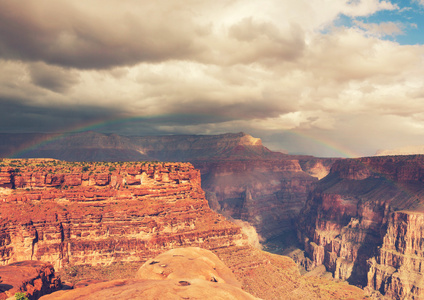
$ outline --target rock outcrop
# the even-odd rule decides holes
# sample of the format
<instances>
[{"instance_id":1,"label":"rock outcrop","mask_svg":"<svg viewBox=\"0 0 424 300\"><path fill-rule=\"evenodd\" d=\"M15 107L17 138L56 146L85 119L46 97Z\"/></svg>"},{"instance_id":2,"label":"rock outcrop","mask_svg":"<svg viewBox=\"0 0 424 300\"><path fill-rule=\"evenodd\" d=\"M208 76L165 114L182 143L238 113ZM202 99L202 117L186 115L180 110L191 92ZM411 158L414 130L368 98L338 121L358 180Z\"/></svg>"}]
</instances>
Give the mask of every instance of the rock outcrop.
<instances>
[{"instance_id":1,"label":"rock outcrop","mask_svg":"<svg viewBox=\"0 0 424 300\"><path fill-rule=\"evenodd\" d=\"M159 255L153 259L150 259L140 267L135 277L139 279L145 279L164 280L173 279L188 280L198 279L205 280L209 282L224 283L240 288L242 285L237 280L232 272L215 254L210 251L196 247L190 247L186 248L179 248L173 249Z\"/></svg>"},{"instance_id":2,"label":"rock outcrop","mask_svg":"<svg viewBox=\"0 0 424 300\"><path fill-rule=\"evenodd\" d=\"M166 250L187 245L212 249L246 243L240 228L209 208L201 187L200 173L189 163L70 163L52 160L4 160L0 172L0 264L7 264L22 260L41 260L51 262L57 270L65 265L94 264L110 264L117 261L142 261Z\"/></svg>"},{"instance_id":3,"label":"rock outcrop","mask_svg":"<svg viewBox=\"0 0 424 300\"><path fill-rule=\"evenodd\" d=\"M298 224L298 235L305 248L308 258L301 262L308 270L322 264L337 278L356 284L369 287L396 298L403 299L413 299L423 297L421 267L423 255L422 238L424 227L421 222L424 203L424 156L391 156L341 160L334 164L329 175L320 181L301 213Z\"/></svg>"},{"instance_id":4,"label":"rock outcrop","mask_svg":"<svg viewBox=\"0 0 424 300\"><path fill-rule=\"evenodd\" d=\"M61 280L55 275L55 271L53 267L50 263L38 261L23 261L14 263L4 266L0 266L0 299L6 299L14 296L16 292L24 293L31 300L37 299L45 294L49 294L58 290L61 288Z\"/></svg>"},{"instance_id":5,"label":"rock outcrop","mask_svg":"<svg viewBox=\"0 0 424 300\"><path fill-rule=\"evenodd\" d=\"M215 255L210 251L193 247L170 250L146 262L137 272L136 279L120 280L93 284L73 290L56 293L40 298L44 300L53 299L78 299L84 297L84 299L253 299L259 299L241 290L241 285L234 276L229 268Z\"/></svg>"}]
</instances>

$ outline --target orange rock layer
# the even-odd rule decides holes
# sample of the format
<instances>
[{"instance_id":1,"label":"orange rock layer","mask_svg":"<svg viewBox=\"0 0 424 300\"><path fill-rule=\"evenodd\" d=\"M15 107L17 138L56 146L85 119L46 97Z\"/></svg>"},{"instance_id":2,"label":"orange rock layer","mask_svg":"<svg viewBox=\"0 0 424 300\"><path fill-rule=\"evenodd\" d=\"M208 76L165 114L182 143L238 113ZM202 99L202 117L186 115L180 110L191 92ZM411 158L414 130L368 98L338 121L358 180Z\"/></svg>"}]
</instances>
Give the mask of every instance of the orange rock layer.
<instances>
[{"instance_id":1,"label":"orange rock layer","mask_svg":"<svg viewBox=\"0 0 424 300\"><path fill-rule=\"evenodd\" d=\"M118 261L144 261L166 250L179 246L198 246L209 249L245 243L245 238L241 233L241 229L210 209L200 186L200 173L188 163L69 163L52 160L4 160L0 172L0 261L3 265L22 260L41 260L51 262L57 269L69 264L108 264Z\"/></svg>"}]
</instances>

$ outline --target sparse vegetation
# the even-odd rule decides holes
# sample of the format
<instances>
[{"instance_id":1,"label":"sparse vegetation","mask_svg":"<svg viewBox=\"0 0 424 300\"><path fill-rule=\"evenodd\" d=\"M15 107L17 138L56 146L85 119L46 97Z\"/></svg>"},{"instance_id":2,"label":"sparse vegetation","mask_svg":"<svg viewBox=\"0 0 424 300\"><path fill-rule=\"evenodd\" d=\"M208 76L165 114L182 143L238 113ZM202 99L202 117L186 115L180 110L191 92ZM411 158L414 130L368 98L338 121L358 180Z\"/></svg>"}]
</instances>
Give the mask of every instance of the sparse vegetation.
<instances>
[{"instance_id":1,"label":"sparse vegetation","mask_svg":"<svg viewBox=\"0 0 424 300\"><path fill-rule=\"evenodd\" d=\"M16 292L14 296L15 296L15 300L29 300L25 293L21 292Z\"/></svg>"},{"instance_id":2,"label":"sparse vegetation","mask_svg":"<svg viewBox=\"0 0 424 300\"><path fill-rule=\"evenodd\" d=\"M108 266L90 266L84 265L72 266L65 268L58 272L63 281L74 283L86 279L111 280L115 279L130 278L134 278L137 271L143 263L142 260L141 262L119 263L115 263Z\"/></svg>"}]
</instances>

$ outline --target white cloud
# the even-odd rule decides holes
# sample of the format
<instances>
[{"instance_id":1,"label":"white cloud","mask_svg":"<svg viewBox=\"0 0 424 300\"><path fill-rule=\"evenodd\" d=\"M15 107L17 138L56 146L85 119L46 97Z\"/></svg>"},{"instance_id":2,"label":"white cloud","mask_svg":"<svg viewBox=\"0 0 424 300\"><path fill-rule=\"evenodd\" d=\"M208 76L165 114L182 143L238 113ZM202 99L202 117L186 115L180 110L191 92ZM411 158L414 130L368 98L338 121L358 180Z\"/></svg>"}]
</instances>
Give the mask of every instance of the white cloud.
<instances>
[{"instance_id":1,"label":"white cloud","mask_svg":"<svg viewBox=\"0 0 424 300\"><path fill-rule=\"evenodd\" d=\"M415 2L423 6L424 6L424 0L412 0Z\"/></svg>"}]
</instances>

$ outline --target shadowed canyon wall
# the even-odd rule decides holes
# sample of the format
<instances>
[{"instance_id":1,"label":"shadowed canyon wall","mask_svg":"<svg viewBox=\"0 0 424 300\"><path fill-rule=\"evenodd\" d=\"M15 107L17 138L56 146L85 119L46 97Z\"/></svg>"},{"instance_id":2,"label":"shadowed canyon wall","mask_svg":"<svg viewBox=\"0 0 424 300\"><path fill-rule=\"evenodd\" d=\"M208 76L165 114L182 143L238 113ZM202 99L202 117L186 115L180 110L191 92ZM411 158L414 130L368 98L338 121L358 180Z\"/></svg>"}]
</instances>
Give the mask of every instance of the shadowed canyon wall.
<instances>
[{"instance_id":1,"label":"shadowed canyon wall","mask_svg":"<svg viewBox=\"0 0 424 300\"><path fill-rule=\"evenodd\" d=\"M317 179L309 175L302 170L297 160L287 160L253 160L209 162L194 162L195 166L201 170L203 182L202 186L205 191L211 208L225 216L246 221L256 228L261 237L265 239L277 236L294 229L295 220L306 201L308 193Z\"/></svg>"},{"instance_id":2,"label":"shadowed canyon wall","mask_svg":"<svg viewBox=\"0 0 424 300\"><path fill-rule=\"evenodd\" d=\"M422 272L421 266L424 261L423 225L424 199L424 156L391 156L341 160L334 163L329 175L320 181L301 212L298 223L298 235L305 248L308 258L301 262L308 270L323 264L337 278L374 289L394 298L403 299L413 299L423 297Z\"/></svg>"}]
</instances>

